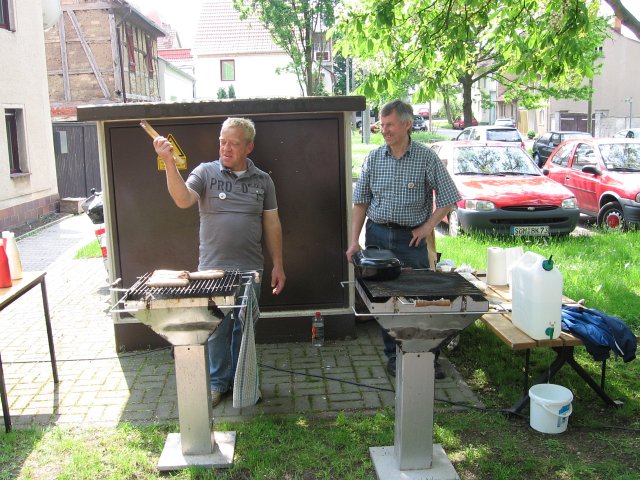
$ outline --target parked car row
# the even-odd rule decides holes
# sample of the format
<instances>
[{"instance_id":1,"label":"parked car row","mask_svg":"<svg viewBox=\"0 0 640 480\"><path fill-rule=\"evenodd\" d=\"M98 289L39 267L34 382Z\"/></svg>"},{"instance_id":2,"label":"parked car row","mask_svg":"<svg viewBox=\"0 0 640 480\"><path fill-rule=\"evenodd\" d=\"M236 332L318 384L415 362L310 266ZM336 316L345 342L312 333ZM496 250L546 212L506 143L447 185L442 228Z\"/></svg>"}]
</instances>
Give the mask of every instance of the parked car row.
<instances>
[{"instance_id":1,"label":"parked car row","mask_svg":"<svg viewBox=\"0 0 640 480\"><path fill-rule=\"evenodd\" d=\"M431 146L446 165L462 197L445 220L450 235L454 236L462 232L481 232L517 236L545 236L570 234L575 228L581 213L595 217L598 225L612 229L640 227L640 128L622 129L612 138L592 138L589 133L574 131L549 131L534 142L531 156L526 152L521 134L516 128L501 125L466 127L450 141L435 142ZM412 130L422 130L427 123L424 117L415 115ZM372 131L379 132L379 121L371 126Z\"/></svg>"}]
</instances>

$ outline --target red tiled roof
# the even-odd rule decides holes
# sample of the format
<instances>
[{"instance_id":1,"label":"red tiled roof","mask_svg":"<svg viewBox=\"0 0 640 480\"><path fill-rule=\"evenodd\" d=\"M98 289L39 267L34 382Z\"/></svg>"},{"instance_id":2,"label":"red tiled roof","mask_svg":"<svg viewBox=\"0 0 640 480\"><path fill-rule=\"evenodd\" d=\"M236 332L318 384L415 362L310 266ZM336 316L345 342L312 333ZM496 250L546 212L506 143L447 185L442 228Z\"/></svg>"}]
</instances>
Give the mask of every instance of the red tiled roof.
<instances>
[{"instance_id":1,"label":"red tiled roof","mask_svg":"<svg viewBox=\"0 0 640 480\"><path fill-rule=\"evenodd\" d=\"M164 37L160 37L157 39L158 49L172 49L181 48L181 43L179 39L178 32L172 29L169 24L163 24L163 27L170 33Z\"/></svg>"},{"instance_id":2,"label":"red tiled roof","mask_svg":"<svg viewBox=\"0 0 640 480\"><path fill-rule=\"evenodd\" d=\"M162 49L164 50L159 49L158 52L159 56L167 60L175 60L192 59L191 49Z\"/></svg>"},{"instance_id":3,"label":"red tiled roof","mask_svg":"<svg viewBox=\"0 0 640 480\"><path fill-rule=\"evenodd\" d=\"M256 15L251 15L245 20L240 20L240 14L233 6L233 0L203 0L193 49L196 54L228 54L282 52L283 50L274 43L269 33Z\"/></svg>"},{"instance_id":4,"label":"red tiled roof","mask_svg":"<svg viewBox=\"0 0 640 480\"><path fill-rule=\"evenodd\" d=\"M50 113L53 121L58 120L58 121L65 120L76 120L77 116L77 106L52 106L50 109Z\"/></svg>"}]
</instances>

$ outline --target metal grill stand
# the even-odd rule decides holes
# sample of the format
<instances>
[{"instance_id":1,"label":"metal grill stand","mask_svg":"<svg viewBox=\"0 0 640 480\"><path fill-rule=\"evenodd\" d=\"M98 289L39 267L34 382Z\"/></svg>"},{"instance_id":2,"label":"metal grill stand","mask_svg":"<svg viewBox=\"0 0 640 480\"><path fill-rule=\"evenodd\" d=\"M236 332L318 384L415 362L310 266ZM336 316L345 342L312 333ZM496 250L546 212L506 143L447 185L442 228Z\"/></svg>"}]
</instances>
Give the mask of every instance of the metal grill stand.
<instances>
[{"instance_id":1,"label":"metal grill stand","mask_svg":"<svg viewBox=\"0 0 640 480\"><path fill-rule=\"evenodd\" d=\"M435 384L434 351L450 338L465 328L488 310L488 303L479 290L457 274L439 274L428 271L414 271L400 274L399 281L377 282L357 281L356 287L369 311L383 328L388 329L397 342L397 351L394 446L370 447L370 454L379 480L426 480L460 480L440 443L433 445L434 394ZM417 298L409 298L401 296L402 291L409 292Z\"/></svg>"},{"instance_id":2,"label":"metal grill stand","mask_svg":"<svg viewBox=\"0 0 640 480\"><path fill-rule=\"evenodd\" d=\"M237 432L212 432L213 420L208 363L207 339L215 330L226 314L235 307L237 293L239 289L239 276L236 271L234 280L226 280L221 290L219 283L211 287L194 291L193 287L158 290L141 289L148 276L142 278L127 293L124 299L125 311L133 314L143 323L165 338L174 345L175 369L180 433L169 433L157 465L158 471L169 471L194 466L217 468L227 468L232 466Z\"/></svg>"}]
</instances>

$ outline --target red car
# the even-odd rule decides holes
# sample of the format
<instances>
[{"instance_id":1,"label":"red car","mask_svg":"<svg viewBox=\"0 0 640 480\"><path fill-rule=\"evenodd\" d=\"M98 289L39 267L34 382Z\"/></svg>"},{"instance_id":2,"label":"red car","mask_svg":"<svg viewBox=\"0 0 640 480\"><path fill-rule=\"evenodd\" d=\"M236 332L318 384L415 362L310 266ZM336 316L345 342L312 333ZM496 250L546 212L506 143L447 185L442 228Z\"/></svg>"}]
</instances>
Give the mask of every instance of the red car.
<instances>
[{"instance_id":1,"label":"red car","mask_svg":"<svg viewBox=\"0 0 640 480\"><path fill-rule=\"evenodd\" d=\"M464 123L464 119L458 118L453 121L453 129L457 129L461 130L465 127ZM470 127L471 126L477 126L478 124L477 119L476 121L475 116L472 120Z\"/></svg>"},{"instance_id":2,"label":"red car","mask_svg":"<svg viewBox=\"0 0 640 480\"><path fill-rule=\"evenodd\" d=\"M562 184L575 194L580 211L585 214L596 217L599 225L611 228L623 228L640 225L640 139L624 138L583 138L564 141L553 151L543 168L543 172L551 179Z\"/></svg>"},{"instance_id":3,"label":"red car","mask_svg":"<svg viewBox=\"0 0 640 480\"><path fill-rule=\"evenodd\" d=\"M567 189L545 177L524 149L518 144L496 141L442 141L431 145L446 166L462 198L447 217L449 233L453 237L460 232L483 232L495 234L517 236L543 236L568 234L574 230L579 218L579 212L574 195Z\"/></svg>"}]
</instances>

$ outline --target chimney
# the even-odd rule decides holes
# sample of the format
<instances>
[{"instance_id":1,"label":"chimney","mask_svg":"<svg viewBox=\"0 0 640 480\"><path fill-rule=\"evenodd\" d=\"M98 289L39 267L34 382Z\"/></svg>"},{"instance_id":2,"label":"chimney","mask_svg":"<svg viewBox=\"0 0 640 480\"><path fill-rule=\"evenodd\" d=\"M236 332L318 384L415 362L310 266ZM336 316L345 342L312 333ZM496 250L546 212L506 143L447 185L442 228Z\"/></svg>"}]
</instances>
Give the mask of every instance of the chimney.
<instances>
[{"instance_id":1,"label":"chimney","mask_svg":"<svg viewBox=\"0 0 640 480\"><path fill-rule=\"evenodd\" d=\"M614 31L620 34L621 32L622 27L622 23L619 17L617 16L614 17L614 22L613 29Z\"/></svg>"}]
</instances>

